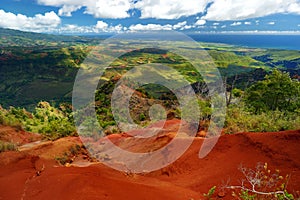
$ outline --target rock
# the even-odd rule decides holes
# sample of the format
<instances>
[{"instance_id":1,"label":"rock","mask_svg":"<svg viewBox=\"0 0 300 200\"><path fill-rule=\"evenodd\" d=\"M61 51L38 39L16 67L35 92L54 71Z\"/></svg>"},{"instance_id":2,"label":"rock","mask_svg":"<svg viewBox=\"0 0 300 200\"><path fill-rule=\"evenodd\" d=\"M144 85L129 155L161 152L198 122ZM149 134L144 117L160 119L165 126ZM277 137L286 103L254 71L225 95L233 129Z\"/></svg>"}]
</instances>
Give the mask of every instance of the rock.
<instances>
[{"instance_id":1,"label":"rock","mask_svg":"<svg viewBox=\"0 0 300 200\"><path fill-rule=\"evenodd\" d=\"M224 198L226 195L227 194L223 191L219 192L217 196L220 198Z\"/></svg>"}]
</instances>

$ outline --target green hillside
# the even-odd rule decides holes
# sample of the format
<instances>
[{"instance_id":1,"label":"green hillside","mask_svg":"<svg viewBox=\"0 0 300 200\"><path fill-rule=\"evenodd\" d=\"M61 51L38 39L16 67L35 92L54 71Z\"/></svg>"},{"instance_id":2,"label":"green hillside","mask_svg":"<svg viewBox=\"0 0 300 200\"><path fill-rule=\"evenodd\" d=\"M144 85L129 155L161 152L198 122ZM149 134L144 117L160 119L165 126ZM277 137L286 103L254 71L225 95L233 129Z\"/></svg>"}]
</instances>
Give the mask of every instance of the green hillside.
<instances>
[{"instance_id":1,"label":"green hillside","mask_svg":"<svg viewBox=\"0 0 300 200\"><path fill-rule=\"evenodd\" d=\"M102 41L100 38L93 38L74 36L66 36L34 33L5 29L0 29L0 71L1 75L0 80L0 90L1 100L0 104L4 107L14 106L21 107L32 108L41 100L55 103L71 101L71 93L78 68L94 45ZM244 48L221 44L201 43L215 62L224 78L226 78L229 88L237 75L238 77L236 86L244 88L253 83L264 78L265 74L270 72L274 68L278 68L282 70L290 72L291 75L298 77L300 68L300 51L272 50ZM123 74L133 66L149 63L162 63L171 67L178 71L188 80L192 83L201 81L201 77L196 71L191 64L179 56L163 50L157 50L151 49L131 52L124 55L111 64L111 68L106 72L107 80L114 76ZM160 74L167 77L167 74Z\"/></svg>"},{"instance_id":2,"label":"green hillside","mask_svg":"<svg viewBox=\"0 0 300 200\"><path fill-rule=\"evenodd\" d=\"M16 30L0 28L0 46L3 47L23 47L44 46L66 46L78 44L90 44L94 42L97 42L97 40L91 38L76 36L52 35L54 34L45 34L29 32L20 31Z\"/></svg>"}]
</instances>

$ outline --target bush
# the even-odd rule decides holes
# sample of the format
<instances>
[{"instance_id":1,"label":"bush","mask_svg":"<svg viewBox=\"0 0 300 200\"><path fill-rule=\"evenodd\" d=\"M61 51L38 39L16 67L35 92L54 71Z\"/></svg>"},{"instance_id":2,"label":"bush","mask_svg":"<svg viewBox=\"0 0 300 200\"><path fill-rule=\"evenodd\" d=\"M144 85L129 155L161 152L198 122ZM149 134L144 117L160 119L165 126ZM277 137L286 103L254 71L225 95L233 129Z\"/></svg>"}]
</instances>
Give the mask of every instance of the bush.
<instances>
[{"instance_id":1,"label":"bush","mask_svg":"<svg viewBox=\"0 0 300 200\"><path fill-rule=\"evenodd\" d=\"M267 200L271 199L284 200L294 200L294 196L287 191L287 186L290 176L286 175L285 177L281 175L278 169L273 172L269 169L267 163L264 164L258 163L255 169L250 169L243 166L239 168L243 175L244 175L245 179L241 180L241 185L233 186L225 186L225 189L228 189L232 191L232 196L240 199L247 200Z\"/></svg>"},{"instance_id":2,"label":"bush","mask_svg":"<svg viewBox=\"0 0 300 200\"><path fill-rule=\"evenodd\" d=\"M34 113L29 113L24 109L11 107L7 110L2 108L0 110L0 124L14 127L19 130L26 129L24 130L42 134L47 138L52 140L67 136L74 135L76 134L76 131L70 109L59 109L52 107L49 103L45 102L40 102L35 109ZM65 107L60 108L66 108Z\"/></svg>"},{"instance_id":3,"label":"bush","mask_svg":"<svg viewBox=\"0 0 300 200\"><path fill-rule=\"evenodd\" d=\"M10 151L15 151L17 148L15 144L6 142L0 141L0 154L1 152Z\"/></svg>"},{"instance_id":4,"label":"bush","mask_svg":"<svg viewBox=\"0 0 300 200\"><path fill-rule=\"evenodd\" d=\"M298 111L290 112L285 112L277 110L273 111L269 111L258 114L252 113L246 109L242 102L238 105L232 105L228 108L227 113L225 125L224 129L225 133L229 134L241 132L272 132L288 130L293 130L300 129L300 116Z\"/></svg>"}]
</instances>

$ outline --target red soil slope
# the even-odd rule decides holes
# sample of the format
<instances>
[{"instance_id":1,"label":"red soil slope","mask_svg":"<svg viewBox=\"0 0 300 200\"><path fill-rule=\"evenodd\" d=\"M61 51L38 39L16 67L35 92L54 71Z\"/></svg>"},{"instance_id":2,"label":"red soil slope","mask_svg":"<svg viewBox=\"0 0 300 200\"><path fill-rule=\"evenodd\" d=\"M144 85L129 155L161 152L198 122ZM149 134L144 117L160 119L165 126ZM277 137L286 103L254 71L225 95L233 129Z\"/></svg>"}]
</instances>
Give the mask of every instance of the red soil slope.
<instances>
[{"instance_id":1,"label":"red soil slope","mask_svg":"<svg viewBox=\"0 0 300 200\"><path fill-rule=\"evenodd\" d=\"M0 154L0 200L24 199L33 200L48 199L46 200L73 199L93 200L98 199L112 199L116 200L123 199L182 199L204 199L202 194L207 192L214 184L218 188L225 181L230 180L230 184L236 185L243 176L238 169L240 164L253 169L258 162L267 162L271 169L280 169L283 175L288 174L292 175L288 187L289 191L294 192L300 191L300 130L275 133L245 133L222 136L210 154L203 159L199 159L198 155L203 139L197 137L187 152L171 165L163 169L147 174L128 174L116 171L98 163L85 167L72 166L68 167L61 166L56 163L54 158L62 155L70 146L81 143L77 138L64 138L58 141L45 143L25 149L20 152L6 152ZM173 121L167 123L167 130L164 134L166 139L157 140L154 142L164 144L172 139L174 128L178 122ZM135 142L133 137L111 137L121 146L131 147L130 142ZM135 143L134 151L146 151L149 145ZM228 193L221 199L233 199L232 195ZM144 141L150 144L153 140L149 139ZM84 160L79 158L79 162Z\"/></svg>"}]
</instances>

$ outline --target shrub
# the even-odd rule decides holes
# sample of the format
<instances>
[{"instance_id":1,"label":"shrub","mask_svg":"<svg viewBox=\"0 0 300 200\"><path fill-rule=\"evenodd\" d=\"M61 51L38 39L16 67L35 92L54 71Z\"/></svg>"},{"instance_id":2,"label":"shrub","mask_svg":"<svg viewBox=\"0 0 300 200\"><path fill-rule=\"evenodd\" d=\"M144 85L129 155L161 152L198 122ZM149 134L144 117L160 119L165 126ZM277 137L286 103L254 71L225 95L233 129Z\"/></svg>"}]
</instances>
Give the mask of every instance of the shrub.
<instances>
[{"instance_id":1,"label":"shrub","mask_svg":"<svg viewBox=\"0 0 300 200\"><path fill-rule=\"evenodd\" d=\"M227 113L225 125L224 129L225 133L230 134L240 132L272 132L288 130L295 130L300 128L300 116L298 111L291 112L285 112L277 110L273 111L269 111L258 114L254 114L249 111L244 107L243 103L236 105L232 105L228 108Z\"/></svg>"},{"instance_id":2,"label":"shrub","mask_svg":"<svg viewBox=\"0 0 300 200\"><path fill-rule=\"evenodd\" d=\"M232 197L238 197L244 200L267 200L271 199L286 200L294 200L294 196L287 191L287 186L290 176L286 175L285 177L281 175L279 170L271 171L268 167L267 163L264 164L258 163L255 169L250 169L245 167L241 165L239 169L242 173L246 179L241 180L241 185L231 186L225 186L225 189L228 189L232 191Z\"/></svg>"},{"instance_id":3,"label":"shrub","mask_svg":"<svg viewBox=\"0 0 300 200\"><path fill-rule=\"evenodd\" d=\"M0 141L0 154L1 152L10 151L15 151L17 148L15 144L7 142Z\"/></svg>"}]
</instances>

